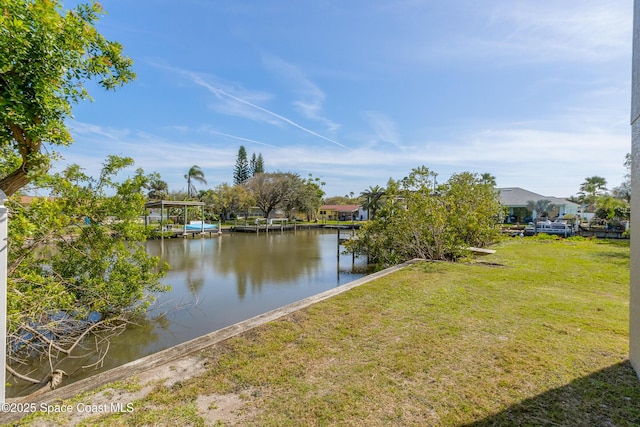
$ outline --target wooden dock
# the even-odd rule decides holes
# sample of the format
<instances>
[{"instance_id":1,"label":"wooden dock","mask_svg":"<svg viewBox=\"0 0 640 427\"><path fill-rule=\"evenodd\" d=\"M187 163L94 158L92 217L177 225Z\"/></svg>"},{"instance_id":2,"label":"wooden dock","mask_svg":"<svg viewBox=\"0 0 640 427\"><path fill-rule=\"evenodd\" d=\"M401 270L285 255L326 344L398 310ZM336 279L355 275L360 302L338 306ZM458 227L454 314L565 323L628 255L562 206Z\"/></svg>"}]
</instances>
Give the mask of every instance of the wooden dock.
<instances>
[{"instance_id":1,"label":"wooden dock","mask_svg":"<svg viewBox=\"0 0 640 427\"><path fill-rule=\"evenodd\" d=\"M162 233L158 232L156 236L152 237L152 239L171 238L175 238L179 237L186 238L190 237L195 238L196 236L201 237L206 237L204 236L212 237L217 235L222 234L222 230L217 229L213 230L207 230L203 231L199 230L186 230L175 228L177 229L172 229L163 231Z\"/></svg>"},{"instance_id":2,"label":"wooden dock","mask_svg":"<svg viewBox=\"0 0 640 427\"><path fill-rule=\"evenodd\" d=\"M321 225L323 228L328 229L336 229L340 230L349 229L360 229L361 227L361 223L350 223L348 224L325 224Z\"/></svg>"},{"instance_id":3,"label":"wooden dock","mask_svg":"<svg viewBox=\"0 0 640 427\"><path fill-rule=\"evenodd\" d=\"M622 230L616 230L600 228L583 228L581 227L578 232L577 235L584 237L593 237L605 239L629 239L629 234Z\"/></svg>"},{"instance_id":4,"label":"wooden dock","mask_svg":"<svg viewBox=\"0 0 640 427\"><path fill-rule=\"evenodd\" d=\"M283 231L290 231L303 230L323 228L322 224L294 224L288 223L290 224L252 225L241 225L233 226L229 229L234 232L264 233L276 232Z\"/></svg>"},{"instance_id":5,"label":"wooden dock","mask_svg":"<svg viewBox=\"0 0 640 427\"><path fill-rule=\"evenodd\" d=\"M268 224L263 223L256 225L237 225L218 229L208 230L185 230L181 227L176 227L162 231L162 236L159 231L155 238L175 238L180 237L184 238L193 237L213 237L223 233L231 232L254 233L258 233L256 234L290 231L316 229L325 229L341 231L342 230L355 230L360 228L361 224L357 223L353 224L323 224L319 223L311 224L307 223L303 224L290 223ZM340 240L348 240L341 237Z\"/></svg>"}]
</instances>

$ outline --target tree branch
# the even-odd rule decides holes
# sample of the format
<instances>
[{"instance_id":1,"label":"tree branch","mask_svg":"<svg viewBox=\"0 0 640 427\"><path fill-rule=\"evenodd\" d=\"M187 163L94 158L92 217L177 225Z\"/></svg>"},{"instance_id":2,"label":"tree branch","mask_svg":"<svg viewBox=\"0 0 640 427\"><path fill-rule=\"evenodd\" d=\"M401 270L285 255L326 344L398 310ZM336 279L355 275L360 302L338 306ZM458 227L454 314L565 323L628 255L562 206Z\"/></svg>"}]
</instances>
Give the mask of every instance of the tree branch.
<instances>
[{"instance_id":1,"label":"tree branch","mask_svg":"<svg viewBox=\"0 0 640 427\"><path fill-rule=\"evenodd\" d=\"M6 369L9 373L17 378L21 379L25 381L30 382L34 384L39 384L42 382L34 379L24 375L20 374L14 370L8 365L6 365Z\"/></svg>"}]
</instances>

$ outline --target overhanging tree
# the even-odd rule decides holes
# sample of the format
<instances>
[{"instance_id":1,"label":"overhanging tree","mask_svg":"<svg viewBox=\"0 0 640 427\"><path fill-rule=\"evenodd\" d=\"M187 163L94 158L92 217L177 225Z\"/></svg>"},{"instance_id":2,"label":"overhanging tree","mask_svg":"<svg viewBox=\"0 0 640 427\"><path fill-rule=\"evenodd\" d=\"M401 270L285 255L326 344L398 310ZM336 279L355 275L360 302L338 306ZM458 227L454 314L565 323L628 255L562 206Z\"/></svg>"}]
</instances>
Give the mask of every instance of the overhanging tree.
<instances>
[{"instance_id":1,"label":"overhanging tree","mask_svg":"<svg viewBox=\"0 0 640 427\"><path fill-rule=\"evenodd\" d=\"M139 170L123 181L116 181L116 174L133 164L133 159L110 156L106 161L99 177L94 178L84 174L78 165L70 166L62 173L49 177L47 187L52 197L36 199L29 205L22 205L17 195L9 199L10 214L8 247L7 310L9 360L16 370L23 370L21 359L45 353L52 359L78 355L73 350L87 333L109 333L124 322L144 313L154 294L167 288L160 283L167 267L159 258L147 255L143 242L146 237L145 227L137 222L145 200L144 193L150 177ZM108 340L101 341L108 348Z\"/></svg>"},{"instance_id":2,"label":"overhanging tree","mask_svg":"<svg viewBox=\"0 0 640 427\"><path fill-rule=\"evenodd\" d=\"M56 154L54 150L44 150L42 145L62 146L70 144L73 140L64 121L71 116L73 104L91 97L84 84L92 80L105 89L111 90L133 79L132 60L122 54L122 45L113 41L109 41L96 30L95 25L102 13L99 3L81 4L68 11L63 11L61 2L57 0L0 0L0 154L0 170L7 171L0 176L0 189L10 196L47 169Z\"/></svg>"}]
</instances>

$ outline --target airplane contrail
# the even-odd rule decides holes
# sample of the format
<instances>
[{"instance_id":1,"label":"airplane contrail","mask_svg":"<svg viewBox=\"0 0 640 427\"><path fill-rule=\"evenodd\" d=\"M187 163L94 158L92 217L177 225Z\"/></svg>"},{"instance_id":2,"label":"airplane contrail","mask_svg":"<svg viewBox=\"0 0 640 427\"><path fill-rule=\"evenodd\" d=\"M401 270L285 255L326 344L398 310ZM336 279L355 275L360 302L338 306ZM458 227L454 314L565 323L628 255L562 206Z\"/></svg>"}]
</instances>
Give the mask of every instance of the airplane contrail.
<instances>
[{"instance_id":1,"label":"airplane contrail","mask_svg":"<svg viewBox=\"0 0 640 427\"><path fill-rule=\"evenodd\" d=\"M270 147L275 148L279 148L277 146L262 142L246 138L233 135L221 132L215 131L210 131L211 133L231 138L239 140L244 141L255 143L261 145Z\"/></svg>"},{"instance_id":2,"label":"airplane contrail","mask_svg":"<svg viewBox=\"0 0 640 427\"><path fill-rule=\"evenodd\" d=\"M246 105L259 110L279 119L303 131L320 138L346 149L351 150L350 148L344 145L339 142L317 133L283 116L264 108L232 95L219 88L214 87L201 79L200 77L194 76L196 83L201 85L207 88L218 97L225 96Z\"/></svg>"}]
</instances>

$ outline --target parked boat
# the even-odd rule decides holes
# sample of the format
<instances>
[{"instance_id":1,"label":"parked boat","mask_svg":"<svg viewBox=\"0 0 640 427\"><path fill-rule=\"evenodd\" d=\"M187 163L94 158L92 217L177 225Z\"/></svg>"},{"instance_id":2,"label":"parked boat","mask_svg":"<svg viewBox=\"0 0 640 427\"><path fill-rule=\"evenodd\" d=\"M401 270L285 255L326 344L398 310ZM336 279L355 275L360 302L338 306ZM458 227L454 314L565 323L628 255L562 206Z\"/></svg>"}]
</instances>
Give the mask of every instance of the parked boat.
<instances>
[{"instance_id":1,"label":"parked boat","mask_svg":"<svg viewBox=\"0 0 640 427\"><path fill-rule=\"evenodd\" d=\"M215 230L219 227L215 224L212 224L204 223L201 221L192 221L184 227L188 231L196 231L200 230L205 231L210 231Z\"/></svg>"},{"instance_id":2,"label":"parked boat","mask_svg":"<svg viewBox=\"0 0 640 427\"><path fill-rule=\"evenodd\" d=\"M552 222L548 220L546 221L539 221L535 223L530 223L525 227L524 234L529 236L534 235L539 233L543 233L551 235L559 235L565 237L573 236L575 232L574 228L570 226L570 225L560 221L556 221Z\"/></svg>"}]
</instances>

